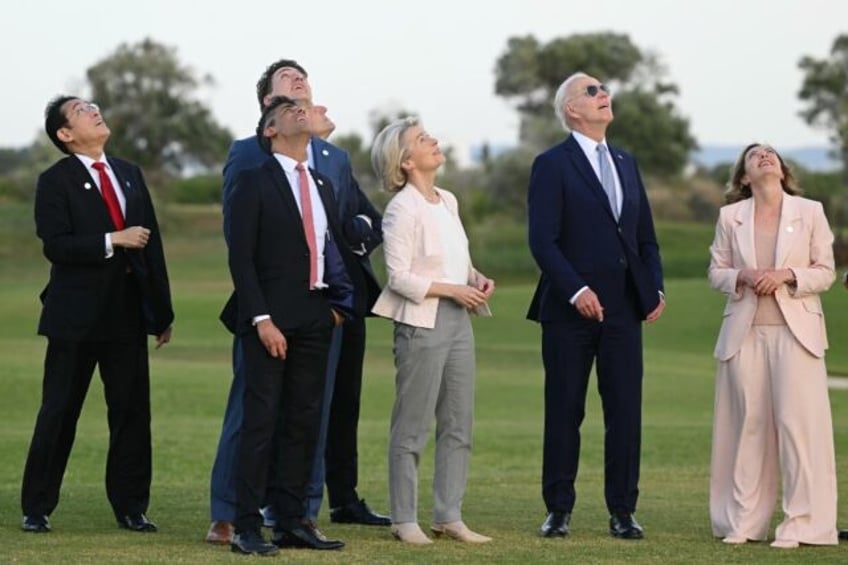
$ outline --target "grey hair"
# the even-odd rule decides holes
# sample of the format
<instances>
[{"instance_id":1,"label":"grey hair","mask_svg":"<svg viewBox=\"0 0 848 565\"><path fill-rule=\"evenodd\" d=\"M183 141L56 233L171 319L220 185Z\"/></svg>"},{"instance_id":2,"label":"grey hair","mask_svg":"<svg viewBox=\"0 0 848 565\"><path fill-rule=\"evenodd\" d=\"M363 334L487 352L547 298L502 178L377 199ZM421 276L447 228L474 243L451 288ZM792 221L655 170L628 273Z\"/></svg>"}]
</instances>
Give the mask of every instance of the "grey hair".
<instances>
[{"instance_id":1,"label":"grey hair","mask_svg":"<svg viewBox=\"0 0 848 565\"><path fill-rule=\"evenodd\" d=\"M376 175L380 180L385 191L396 192L403 188L407 182L407 174L401 166L405 156L405 149L402 145L402 137L409 128L420 125L420 120L416 117L403 117L388 124L378 133L373 143L371 151L371 159L372 167Z\"/></svg>"},{"instance_id":2,"label":"grey hair","mask_svg":"<svg viewBox=\"0 0 848 565\"><path fill-rule=\"evenodd\" d=\"M553 105L554 110L557 117L566 131L570 130L567 117L564 110L565 103L568 97L568 93L572 85L577 79L584 78L592 78L584 72L579 71L572 74L565 79L558 88L555 94Z\"/></svg>"}]
</instances>

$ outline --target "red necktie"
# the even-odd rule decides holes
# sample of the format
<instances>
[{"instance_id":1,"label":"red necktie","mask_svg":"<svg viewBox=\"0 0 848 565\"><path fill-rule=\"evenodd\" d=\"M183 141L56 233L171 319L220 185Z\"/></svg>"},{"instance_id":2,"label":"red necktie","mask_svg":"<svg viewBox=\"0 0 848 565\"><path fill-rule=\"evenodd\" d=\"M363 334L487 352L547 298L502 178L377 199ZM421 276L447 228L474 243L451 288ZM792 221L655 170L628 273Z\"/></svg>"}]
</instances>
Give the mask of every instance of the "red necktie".
<instances>
[{"instance_id":1,"label":"red necktie","mask_svg":"<svg viewBox=\"0 0 848 565\"><path fill-rule=\"evenodd\" d=\"M295 168L298 172L299 182L299 190L301 206L302 220L305 234L310 255L310 267L309 284L310 290L314 288L317 281L318 270L317 265L317 247L311 199L308 180L306 170L302 163L298 163Z\"/></svg>"},{"instance_id":2,"label":"red necktie","mask_svg":"<svg viewBox=\"0 0 848 565\"><path fill-rule=\"evenodd\" d=\"M98 171L99 175L101 192L110 216L114 225L117 230L123 230L125 226L123 214L114 188L109 176L105 170L106 165L102 162L96 162L91 165Z\"/></svg>"}]
</instances>

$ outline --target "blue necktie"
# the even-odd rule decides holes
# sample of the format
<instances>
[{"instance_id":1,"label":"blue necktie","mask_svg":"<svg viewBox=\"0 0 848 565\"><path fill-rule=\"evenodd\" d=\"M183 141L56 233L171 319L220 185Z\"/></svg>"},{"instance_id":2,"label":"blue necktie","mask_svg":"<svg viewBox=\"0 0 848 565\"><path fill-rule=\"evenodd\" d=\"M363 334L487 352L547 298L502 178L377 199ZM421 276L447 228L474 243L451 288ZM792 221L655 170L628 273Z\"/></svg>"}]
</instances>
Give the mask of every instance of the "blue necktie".
<instances>
[{"instance_id":1,"label":"blue necktie","mask_svg":"<svg viewBox=\"0 0 848 565\"><path fill-rule=\"evenodd\" d=\"M619 211L617 195L615 188L615 178L607 156L607 147L603 144L598 144L596 149L598 154L599 163L600 179L603 188L607 195L614 216L618 221L619 217Z\"/></svg>"}]
</instances>

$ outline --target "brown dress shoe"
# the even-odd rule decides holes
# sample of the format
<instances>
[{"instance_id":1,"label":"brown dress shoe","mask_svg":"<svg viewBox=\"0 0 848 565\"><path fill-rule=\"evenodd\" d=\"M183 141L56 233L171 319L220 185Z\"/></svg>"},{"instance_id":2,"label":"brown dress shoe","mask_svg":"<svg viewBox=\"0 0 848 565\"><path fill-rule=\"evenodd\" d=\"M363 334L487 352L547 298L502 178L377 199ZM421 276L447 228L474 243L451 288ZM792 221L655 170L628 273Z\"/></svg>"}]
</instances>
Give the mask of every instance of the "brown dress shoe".
<instances>
[{"instance_id":1,"label":"brown dress shoe","mask_svg":"<svg viewBox=\"0 0 848 565\"><path fill-rule=\"evenodd\" d=\"M233 540L234 530L233 523L226 521L212 521L212 522L206 536L205 541L211 544L218 544L222 545L227 544L231 544Z\"/></svg>"}]
</instances>

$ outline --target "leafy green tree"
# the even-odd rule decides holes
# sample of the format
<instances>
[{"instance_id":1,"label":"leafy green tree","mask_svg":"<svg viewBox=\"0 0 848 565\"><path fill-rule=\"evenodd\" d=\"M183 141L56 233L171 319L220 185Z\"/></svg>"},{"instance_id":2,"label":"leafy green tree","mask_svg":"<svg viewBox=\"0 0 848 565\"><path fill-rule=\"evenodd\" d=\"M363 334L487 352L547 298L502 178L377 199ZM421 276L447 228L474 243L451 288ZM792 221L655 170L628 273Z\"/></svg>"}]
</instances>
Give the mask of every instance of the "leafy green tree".
<instances>
[{"instance_id":1,"label":"leafy green tree","mask_svg":"<svg viewBox=\"0 0 848 565\"><path fill-rule=\"evenodd\" d=\"M666 72L656 56L638 49L625 34L606 32L572 35L542 44L534 36L514 37L508 40L506 49L496 63L495 93L514 102L521 116L520 142L536 152L563 138L562 126L554 116L551 104L557 89L566 76L580 70L611 84L614 90L615 119L610 129L617 143L633 153L646 173L661 176L679 174L687 162L689 153L698 146L689 131L689 121L680 115L675 105L677 86L664 80Z\"/></svg>"},{"instance_id":2,"label":"leafy green tree","mask_svg":"<svg viewBox=\"0 0 848 565\"><path fill-rule=\"evenodd\" d=\"M217 123L208 107L196 98L199 88L213 86L213 79L208 75L198 76L194 70L180 63L175 48L166 46L147 38L136 44L122 44L112 53L86 70L92 98L103 107L103 114L112 131L108 151L140 164L147 175L156 179L176 175L186 171L217 168L225 157L233 136L228 130Z\"/></svg>"},{"instance_id":3,"label":"leafy green tree","mask_svg":"<svg viewBox=\"0 0 848 565\"><path fill-rule=\"evenodd\" d=\"M843 164L843 184L848 184L848 34L841 34L834 40L829 57L820 60L806 55L797 64L805 75L798 96L807 106L799 113L807 123L815 127L819 127L829 131L831 140L835 147L836 152Z\"/></svg>"}]
</instances>

